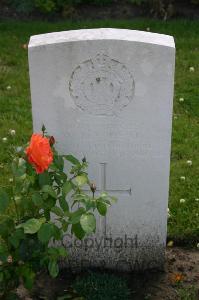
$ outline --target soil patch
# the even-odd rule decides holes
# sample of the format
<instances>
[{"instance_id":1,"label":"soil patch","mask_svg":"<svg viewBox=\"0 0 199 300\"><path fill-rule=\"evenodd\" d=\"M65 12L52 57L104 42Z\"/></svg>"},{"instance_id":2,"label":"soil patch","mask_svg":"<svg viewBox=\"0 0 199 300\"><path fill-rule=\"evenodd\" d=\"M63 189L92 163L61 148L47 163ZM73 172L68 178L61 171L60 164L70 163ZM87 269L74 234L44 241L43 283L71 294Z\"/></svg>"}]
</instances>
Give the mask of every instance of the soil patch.
<instances>
[{"instance_id":1,"label":"soil patch","mask_svg":"<svg viewBox=\"0 0 199 300\"><path fill-rule=\"evenodd\" d=\"M149 271L142 273L133 273L129 274L123 273L113 273L116 275L126 280L131 291L131 299L142 300L146 299L157 300L173 300L182 299L179 295L179 289L186 291L190 289L194 290L194 298L182 298L192 300L199 299L199 251L180 248L169 248L166 252L166 257L165 270L161 272L154 271ZM64 268L59 277L53 280L47 274L43 274L39 277L36 285L34 289L34 294L33 299L42 299L55 300L59 296L66 294L67 291L72 291L71 287L75 279L88 275L88 272L83 272L80 274L73 274ZM76 293L73 299L78 299ZM99 270L94 272L100 272Z\"/></svg>"}]
</instances>

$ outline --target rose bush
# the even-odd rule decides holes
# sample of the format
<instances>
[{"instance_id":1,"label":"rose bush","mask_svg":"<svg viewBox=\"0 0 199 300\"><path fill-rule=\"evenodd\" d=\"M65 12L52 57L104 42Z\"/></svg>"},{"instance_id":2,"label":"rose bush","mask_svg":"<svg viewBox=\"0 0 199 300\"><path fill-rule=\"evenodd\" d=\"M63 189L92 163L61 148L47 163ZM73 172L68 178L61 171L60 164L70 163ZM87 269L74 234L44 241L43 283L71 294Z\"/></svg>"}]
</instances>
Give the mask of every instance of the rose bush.
<instances>
[{"instance_id":1,"label":"rose bush","mask_svg":"<svg viewBox=\"0 0 199 300\"><path fill-rule=\"evenodd\" d=\"M95 232L96 226L96 220L93 212L97 210L103 217L106 213L108 208L115 199L114 197L110 197L106 192L96 195L96 188L94 183L89 180L86 170L88 165L84 157L81 161L72 155L59 155L54 146L55 140L45 134L45 129L43 126L43 134L33 134L29 144L22 148L16 147L15 152L12 150L13 159L11 167L13 176L8 185L0 189L0 290L1 294L5 299L12 293L14 298L16 288L19 284L23 284L26 288L31 289L33 285L37 273L44 269L48 269L49 274L53 277L57 277L59 270L59 259L63 257L67 257L67 249L62 246L53 246L57 240L62 244L63 236L69 231L79 239L83 239L87 235ZM85 193L81 188L87 184L90 188L91 192Z\"/></svg>"}]
</instances>

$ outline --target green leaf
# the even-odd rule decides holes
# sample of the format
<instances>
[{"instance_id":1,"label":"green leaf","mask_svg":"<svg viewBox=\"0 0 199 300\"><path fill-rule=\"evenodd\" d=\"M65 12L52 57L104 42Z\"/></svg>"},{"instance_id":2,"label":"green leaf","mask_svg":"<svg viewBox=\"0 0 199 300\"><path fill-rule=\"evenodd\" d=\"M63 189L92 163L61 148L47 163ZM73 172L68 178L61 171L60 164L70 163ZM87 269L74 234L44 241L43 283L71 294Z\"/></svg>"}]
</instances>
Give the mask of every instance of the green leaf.
<instances>
[{"instance_id":1,"label":"green leaf","mask_svg":"<svg viewBox=\"0 0 199 300\"><path fill-rule=\"evenodd\" d=\"M24 279L24 286L28 289L32 289L34 282L34 281L36 274L31 270L29 270L27 275Z\"/></svg>"},{"instance_id":2,"label":"green leaf","mask_svg":"<svg viewBox=\"0 0 199 300\"><path fill-rule=\"evenodd\" d=\"M72 185L70 181L66 181L64 184L62 189L65 196L72 190Z\"/></svg>"},{"instance_id":3,"label":"green leaf","mask_svg":"<svg viewBox=\"0 0 199 300\"><path fill-rule=\"evenodd\" d=\"M115 203L117 202L117 198L109 195L107 192L102 192L99 197L98 199L103 201L104 202L105 202L110 205L112 204L110 203Z\"/></svg>"},{"instance_id":4,"label":"green leaf","mask_svg":"<svg viewBox=\"0 0 199 300\"><path fill-rule=\"evenodd\" d=\"M62 228L64 232L66 232L68 228L69 223L62 219L61 221L62 225Z\"/></svg>"},{"instance_id":5,"label":"green leaf","mask_svg":"<svg viewBox=\"0 0 199 300\"><path fill-rule=\"evenodd\" d=\"M65 200L65 196L64 198L63 196L59 198L59 202L60 206L63 210L64 212L68 212L69 211L69 207L67 201Z\"/></svg>"},{"instance_id":6,"label":"green leaf","mask_svg":"<svg viewBox=\"0 0 199 300\"><path fill-rule=\"evenodd\" d=\"M55 206L51 208L51 212L52 212L58 216L63 217L64 217L64 213L63 213L62 209L56 206Z\"/></svg>"},{"instance_id":7,"label":"green leaf","mask_svg":"<svg viewBox=\"0 0 199 300\"><path fill-rule=\"evenodd\" d=\"M52 277L54 278L57 277L57 276L59 272L59 268L56 260L51 260L48 265L48 269L51 276Z\"/></svg>"},{"instance_id":8,"label":"green leaf","mask_svg":"<svg viewBox=\"0 0 199 300\"><path fill-rule=\"evenodd\" d=\"M97 204L97 209L99 213L103 216L105 216L107 212L107 207L105 203L101 201L98 201Z\"/></svg>"},{"instance_id":9,"label":"green leaf","mask_svg":"<svg viewBox=\"0 0 199 300\"><path fill-rule=\"evenodd\" d=\"M43 205L43 200L40 194L38 193L34 193L32 196L32 200L35 205L35 206L40 207L44 206Z\"/></svg>"},{"instance_id":10,"label":"green leaf","mask_svg":"<svg viewBox=\"0 0 199 300\"><path fill-rule=\"evenodd\" d=\"M64 155L63 157L74 165L80 165L80 164L79 160L72 155Z\"/></svg>"},{"instance_id":11,"label":"green leaf","mask_svg":"<svg viewBox=\"0 0 199 300\"><path fill-rule=\"evenodd\" d=\"M88 178L86 174L85 173L81 175L80 175L76 177L75 177L74 181L76 182L79 187L80 187L86 184L87 182L88 184Z\"/></svg>"},{"instance_id":12,"label":"green leaf","mask_svg":"<svg viewBox=\"0 0 199 300\"><path fill-rule=\"evenodd\" d=\"M54 163L58 168L59 170L63 171L64 165L64 161L62 156L57 156L55 157L54 158Z\"/></svg>"},{"instance_id":13,"label":"green leaf","mask_svg":"<svg viewBox=\"0 0 199 300\"><path fill-rule=\"evenodd\" d=\"M19 225L18 224L18 228L23 227L24 229L24 233L29 234L34 234L39 231L40 228L43 223L45 223L46 219L44 218L37 219L33 218L31 219L30 219L24 223L23 223Z\"/></svg>"},{"instance_id":14,"label":"green leaf","mask_svg":"<svg viewBox=\"0 0 199 300\"><path fill-rule=\"evenodd\" d=\"M16 229L16 230L9 238L9 242L16 248L20 247L19 246L20 241L25 237L23 236L25 236L22 228L18 228L20 229Z\"/></svg>"},{"instance_id":15,"label":"green leaf","mask_svg":"<svg viewBox=\"0 0 199 300\"><path fill-rule=\"evenodd\" d=\"M18 272L23 279L24 283L24 285L27 289L31 289L33 285L35 277L36 274L32 270L29 266L25 265L19 267Z\"/></svg>"},{"instance_id":16,"label":"green leaf","mask_svg":"<svg viewBox=\"0 0 199 300\"><path fill-rule=\"evenodd\" d=\"M42 187L42 191L49 194L50 196L56 199L57 197L56 193L55 192L51 186L49 185L45 185Z\"/></svg>"},{"instance_id":17,"label":"green leaf","mask_svg":"<svg viewBox=\"0 0 199 300\"><path fill-rule=\"evenodd\" d=\"M50 177L48 172L46 171L38 175L39 177L39 184L41 188L45 185L50 185L51 183Z\"/></svg>"},{"instance_id":18,"label":"green leaf","mask_svg":"<svg viewBox=\"0 0 199 300\"><path fill-rule=\"evenodd\" d=\"M113 196L110 197L110 198L113 203L113 204L117 203L117 198Z\"/></svg>"},{"instance_id":19,"label":"green leaf","mask_svg":"<svg viewBox=\"0 0 199 300\"><path fill-rule=\"evenodd\" d=\"M64 257L66 257L68 254L65 248L63 247L59 247L57 248L59 255L59 256Z\"/></svg>"},{"instance_id":20,"label":"green leaf","mask_svg":"<svg viewBox=\"0 0 199 300\"><path fill-rule=\"evenodd\" d=\"M10 201L8 194L2 189L0 191L0 213L4 213L8 206Z\"/></svg>"},{"instance_id":21,"label":"green leaf","mask_svg":"<svg viewBox=\"0 0 199 300\"><path fill-rule=\"evenodd\" d=\"M80 221L81 226L86 233L89 234L95 231L96 227L96 221L95 216L91 213L86 213L81 216Z\"/></svg>"},{"instance_id":22,"label":"green leaf","mask_svg":"<svg viewBox=\"0 0 199 300\"><path fill-rule=\"evenodd\" d=\"M82 208L80 208L76 211L71 213L69 220L69 223L74 224L78 223L79 222L82 215L83 214L85 213L85 209L81 207Z\"/></svg>"},{"instance_id":23,"label":"green leaf","mask_svg":"<svg viewBox=\"0 0 199 300\"><path fill-rule=\"evenodd\" d=\"M78 224L73 224L72 227L72 231L78 239L82 240L84 238L85 234L85 233L80 224L81 223L76 223Z\"/></svg>"},{"instance_id":24,"label":"green leaf","mask_svg":"<svg viewBox=\"0 0 199 300\"><path fill-rule=\"evenodd\" d=\"M54 231L53 225L50 223L44 223L40 228L37 234L38 235L38 239L43 243L45 243L49 242L49 240L53 237Z\"/></svg>"},{"instance_id":25,"label":"green leaf","mask_svg":"<svg viewBox=\"0 0 199 300\"><path fill-rule=\"evenodd\" d=\"M16 229L15 228L14 220L10 218L7 217L9 216L1 216L0 219L0 235L3 239L7 239L7 238L10 234L12 232Z\"/></svg>"},{"instance_id":26,"label":"green leaf","mask_svg":"<svg viewBox=\"0 0 199 300\"><path fill-rule=\"evenodd\" d=\"M55 225L53 223L53 236L56 240L60 240L62 236L61 230Z\"/></svg>"}]
</instances>

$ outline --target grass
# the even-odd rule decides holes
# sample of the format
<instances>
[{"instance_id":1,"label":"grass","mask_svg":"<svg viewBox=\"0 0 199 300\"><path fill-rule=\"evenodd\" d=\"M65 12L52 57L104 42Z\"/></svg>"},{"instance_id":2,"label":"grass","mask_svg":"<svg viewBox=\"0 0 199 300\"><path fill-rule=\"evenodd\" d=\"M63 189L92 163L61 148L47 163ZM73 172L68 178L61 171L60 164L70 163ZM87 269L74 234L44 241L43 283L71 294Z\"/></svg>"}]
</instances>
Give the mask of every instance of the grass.
<instances>
[{"instance_id":1,"label":"grass","mask_svg":"<svg viewBox=\"0 0 199 300\"><path fill-rule=\"evenodd\" d=\"M77 292L87 300L111 300L109 299L116 300L126 300L130 299L130 296L131 292L127 285L126 281L121 278L111 274L99 274L91 273L91 274L83 278L77 278L73 285L73 286Z\"/></svg>"},{"instance_id":2,"label":"grass","mask_svg":"<svg viewBox=\"0 0 199 300\"><path fill-rule=\"evenodd\" d=\"M180 300L197 300L198 298L198 293L197 289L193 286L188 286L190 287L181 287L177 289L177 293L179 297Z\"/></svg>"},{"instance_id":3,"label":"grass","mask_svg":"<svg viewBox=\"0 0 199 300\"><path fill-rule=\"evenodd\" d=\"M199 87L198 83L199 73L199 21L174 20L167 22L143 19L145 20L123 21L109 20L105 21L65 22L58 23L36 22L4 21L0 22L0 138L0 185L6 185L9 177L9 166L8 168L9 155L6 151L11 139L8 134L9 129L15 129L17 133L17 144L19 145L27 141L32 131L31 106L29 84L27 50L23 45L27 44L30 36L36 34L55 31L83 28L112 27L145 30L149 26L151 31L160 33L174 35L177 49L176 60L175 93L172 145L170 189L170 195L169 204L171 216L169 219L168 228L169 238L176 240L185 240L190 242L194 247L199 240L199 201L195 200L199 198L199 95ZM2 138L8 136L7 144L2 142ZM191 166L187 165L187 160L193 161ZM194 67L196 71L190 72L189 67ZM181 198L185 199L185 203L180 203ZM179 102L179 98L184 98L184 102ZM179 178L185 175L185 180Z\"/></svg>"}]
</instances>

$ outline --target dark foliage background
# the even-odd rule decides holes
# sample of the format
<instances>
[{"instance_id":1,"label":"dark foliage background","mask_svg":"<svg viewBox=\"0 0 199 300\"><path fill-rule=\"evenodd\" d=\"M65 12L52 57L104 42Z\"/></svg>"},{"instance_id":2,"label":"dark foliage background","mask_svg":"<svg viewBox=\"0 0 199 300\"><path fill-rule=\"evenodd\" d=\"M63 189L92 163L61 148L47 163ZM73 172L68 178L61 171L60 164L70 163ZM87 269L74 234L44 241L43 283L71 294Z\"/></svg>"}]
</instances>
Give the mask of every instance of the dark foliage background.
<instances>
[{"instance_id":1,"label":"dark foliage background","mask_svg":"<svg viewBox=\"0 0 199 300\"><path fill-rule=\"evenodd\" d=\"M176 13L176 5L178 8L182 6L188 11L191 9L199 8L199 0L136 0L2 0L0 6L5 8L6 6L7 11L12 11L12 13L28 15L41 14L41 15L54 16L56 15L66 17L70 17L76 15L76 10L83 6L88 6L104 7L117 5L122 10L125 5L131 5L135 7L142 8L145 15L151 15L157 17L168 18L174 16Z\"/></svg>"}]
</instances>

